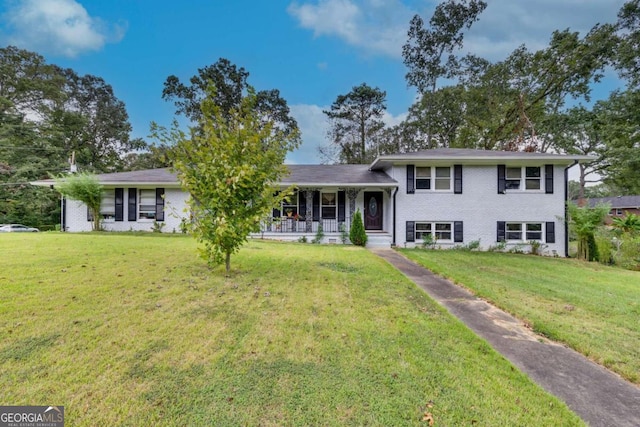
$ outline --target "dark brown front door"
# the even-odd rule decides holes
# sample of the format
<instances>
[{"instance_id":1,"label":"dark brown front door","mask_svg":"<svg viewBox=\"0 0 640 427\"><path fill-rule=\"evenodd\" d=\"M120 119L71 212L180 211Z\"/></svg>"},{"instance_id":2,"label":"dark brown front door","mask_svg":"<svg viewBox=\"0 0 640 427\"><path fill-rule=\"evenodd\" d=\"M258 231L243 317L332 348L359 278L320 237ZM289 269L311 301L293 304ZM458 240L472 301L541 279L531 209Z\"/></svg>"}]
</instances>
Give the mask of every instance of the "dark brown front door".
<instances>
[{"instance_id":1,"label":"dark brown front door","mask_svg":"<svg viewBox=\"0 0 640 427\"><path fill-rule=\"evenodd\" d=\"M364 192L364 224L366 230L382 230L383 220L383 207L382 203L383 199L383 192Z\"/></svg>"}]
</instances>

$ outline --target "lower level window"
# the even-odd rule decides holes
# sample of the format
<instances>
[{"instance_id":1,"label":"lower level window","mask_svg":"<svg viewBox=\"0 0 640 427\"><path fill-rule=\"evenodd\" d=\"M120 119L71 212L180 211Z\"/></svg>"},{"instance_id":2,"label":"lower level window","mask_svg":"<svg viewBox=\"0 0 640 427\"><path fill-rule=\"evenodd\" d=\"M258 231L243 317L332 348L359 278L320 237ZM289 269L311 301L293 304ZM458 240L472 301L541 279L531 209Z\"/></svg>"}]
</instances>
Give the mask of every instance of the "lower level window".
<instances>
[{"instance_id":1,"label":"lower level window","mask_svg":"<svg viewBox=\"0 0 640 427\"><path fill-rule=\"evenodd\" d=\"M542 240L542 223L521 223L508 222L506 225L505 236L507 241L521 241L538 240Z\"/></svg>"},{"instance_id":2,"label":"lower level window","mask_svg":"<svg viewBox=\"0 0 640 427\"><path fill-rule=\"evenodd\" d=\"M426 235L430 235L432 240L443 241L452 241L452 223L432 222L416 222L415 227L415 240L425 240L425 236L428 240L430 238Z\"/></svg>"},{"instance_id":3,"label":"lower level window","mask_svg":"<svg viewBox=\"0 0 640 427\"><path fill-rule=\"evenodd\" d=\"M156 209L156 194L155 189L140 189L139 192L139 219L155 219Z\"/></svg>"}]
</instances>

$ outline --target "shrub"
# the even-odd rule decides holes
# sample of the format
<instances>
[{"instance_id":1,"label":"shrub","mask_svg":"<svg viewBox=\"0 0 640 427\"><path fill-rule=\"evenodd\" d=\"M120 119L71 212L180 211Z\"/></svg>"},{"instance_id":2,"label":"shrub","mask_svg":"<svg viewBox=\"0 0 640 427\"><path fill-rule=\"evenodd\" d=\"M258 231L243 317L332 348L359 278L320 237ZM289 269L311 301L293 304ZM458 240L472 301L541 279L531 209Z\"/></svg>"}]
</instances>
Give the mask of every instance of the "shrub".
<instances>
[{"instance_id":1,"label":"shrub","mask_svg":"<svg viewBox=\"0 0 640 427\"><path fill-rule=\"evenodd\" d=\"M346 230L346 227L344 223L340 223L339 228L341 240L342 243L345 244L347 243L349 236Z\"/></svg>"},{"instance_id":2,"label":"shrub","mask_svg":"<svg viewBox=\"0 0 640 427\"><path fill-rule=\"evenodd\" d=\"M436 244L436 241L431 234L423 234L422 237L423 241L421 245L423 249L434 249Z\"/></svg>"},{"instance_id":3,"label":"shrub","mask_svg":"<svg viewBox=\"0 0 640 427\"><path fill-rule=\"evenodd\" d=\"M318 224L318 228L315 236L313 240L312 239L312 243L317 244L321 244L324 237L323 227L322 224Z\"/></svg>"},{"instance_id":4,"label":"shrub","mask_svg":"<svg viewBox=\"0 0 640 427\"><path fill-rule=\"evenodd\" d=\"M307 236L302 236L298 238L298 242L301 243L307 243L308 241Z\"/></svg>"},{"instance_id":5,"label":"shrub","mask_svg":"<svg viewBox=\"0 0 640 427\"><path fill-rule=\"evenodd\" d=\"M358 208L354 215L349 236L352 243L359 246L365 246L367 241L367 236L364 227L361 214Z\"/></svg>"},{"instance_id":6,"label":"shrub","mask_svg":"<svg viewBox=\"0 0 640 427\"><path fill-rule=\"evenodd\" d=\"M530 253L533 255L542 255L542 253L547 246L540 241L536 240L531 240L530 242L529 240L530 249Z\"/></svg>"},{"instance_id":7,"label":"shrub","mask_svg":"<svg viewBox=\"0 0 640 427\"><path fill-rule=\"evenodd\" d=\"M597 261L604 264L613 264L616 250L614 243L613 236L612 232L602 229L596 232L594 236L595 240L597 256Z\"/></svg>"}]
</instances>

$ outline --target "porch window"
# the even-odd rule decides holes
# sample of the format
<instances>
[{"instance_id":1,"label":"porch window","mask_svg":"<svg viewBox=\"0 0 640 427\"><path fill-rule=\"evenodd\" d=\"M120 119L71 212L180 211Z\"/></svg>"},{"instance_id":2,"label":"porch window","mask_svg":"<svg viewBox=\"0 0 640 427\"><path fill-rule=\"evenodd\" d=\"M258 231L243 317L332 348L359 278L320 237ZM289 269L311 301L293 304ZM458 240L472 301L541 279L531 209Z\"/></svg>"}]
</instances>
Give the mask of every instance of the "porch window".
<instances>
[{"instance_id":1,"label":"porch window","mask_svg":"<svg viewBox=\"0 0 640 427\"><path fill-rule=\"evenodd\" d=\"M426 235L431 235L432 240L443 241L452 241L452 232L453 228L452 223L444 222L415 222L415 236L416 240L420 240L424 239Z\"/></svg>"},{"instance_id":2,"label":"porch window","mask_svg":"<svg viewBox=\"0 0 640 427\"><path fill-rule=\"evenodd\" d=\"M155 189L139 189L139 212L138 219L155 219L156 211L156 193Z\"/></svg>"},{"instance_id":3,"label":"porch window","mask_svg":"<svg viewBox=\"0 0 640 427\"><path fill-rule=\"evenodd\" d=\"M321 217L324 219L335 219L337 210L337 197L336 193L327 193L323 192L321 195Z\"/></svg>"},{"instance_id":4,"label":"porch window","mask_svg":"<svg viewBox=\"0 0 640 427\"><path fill-rule=\"evenodd\" d=\"M283 200L282 207L282 216L292 217L296 217L299 213L298 198L298 192L296 191L291 195Z\"/></svg>"},{"instance_id":5,"label":"porch window","mask_svg":"<svg viewBox=\"0 0 640 427\"><path fill-rule=\"evenodd\" d=\"M115 189L110 189L104 191L102 195L102 200L100 209L100 213L102 218L107 220L111 220L115 219Z\"/></svg>"}]
</instances>

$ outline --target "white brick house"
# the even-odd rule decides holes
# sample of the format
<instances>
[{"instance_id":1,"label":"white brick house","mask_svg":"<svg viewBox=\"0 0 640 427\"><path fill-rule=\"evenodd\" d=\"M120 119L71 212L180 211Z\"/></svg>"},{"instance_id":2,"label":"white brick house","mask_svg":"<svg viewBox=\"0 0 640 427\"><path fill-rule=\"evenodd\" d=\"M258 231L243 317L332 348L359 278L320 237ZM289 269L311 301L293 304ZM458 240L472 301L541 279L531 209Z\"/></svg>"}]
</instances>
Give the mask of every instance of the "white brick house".
<instances>
[{"instance_id":1,"label":"white brick house","mask_svg":"<svg viewBox=\"0 0 640 427\"><path fill-rule=\"evenodd\" d=\"M428 234L441 247L451 247L477 241L484 250L502 241L509 247L519 246L525 251L532 240L540 243L546 254L563 256L567 254L566 201L567 169L578 163L591 161L592 157L537 153L509 152L458 149L437 149L411 153L379 156L371 165L291 165L289 176L281 183L283 187L296 186L297 192L261 224L260 237L296 240L302 236L312 238L322 224L326 242L337 242L348 229L354 210L360 208L371 245L394 245L412 247L421 244ZM181 222L189 217L185 209L188 195L181 190L175 175L167 169L97 175L106 190L102 211L104 229L114 231L151 230L155 223L161 223L163 232L179 232ZM86 206L74 201L67 201L63 210L63 227L69 231L88 231L92 229ZM51 181L40 181L39 185L50 185Z\"/></svg>"}]
</instances>

